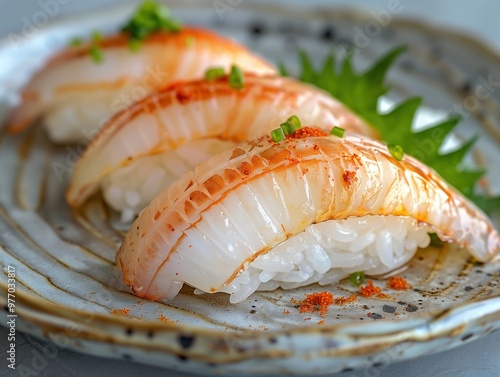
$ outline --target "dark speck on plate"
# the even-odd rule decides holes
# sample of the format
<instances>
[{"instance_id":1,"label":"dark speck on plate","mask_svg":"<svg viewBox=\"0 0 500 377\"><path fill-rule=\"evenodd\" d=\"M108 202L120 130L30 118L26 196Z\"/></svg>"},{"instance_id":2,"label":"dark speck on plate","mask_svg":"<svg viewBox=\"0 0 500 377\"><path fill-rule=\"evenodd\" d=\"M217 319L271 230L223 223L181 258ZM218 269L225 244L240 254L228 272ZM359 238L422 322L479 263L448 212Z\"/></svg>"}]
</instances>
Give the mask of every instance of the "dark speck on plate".
<instances>
[{"instance_id":1,"label":"dark speck on plate","mask_svg":"<svg viewBox=\"0 0 500 377\"><path fill-rule=\"evenodd\" d=\"M406 302L400 301L398 301L398 304L401 305L406 305Z\"/></svg>"},{"instance_id":2,"label":"dark speck on plate","mask_svg":"<svg viewBox=\"0 0 500 377\"><path fill-rule=\"evenodd\" d=\"M469 286L467 286L463 289L466 291L470 291L473 290L473 287Z\"/></svg>"},{"instance_id":3,"label":"dark speck on plate","mask_svg":"<svg viewBox=\"0 0 500 377\"><path fill-rule=\"evenodd\" d=\"M474 335L472 334L466 334L468 335L464 335L461 339L463 341L465 341L469 339Z\"/></svg>"},{"instance_id":4,"label":"dark speck on plate","mask_svg":"<svg viewBox=\"0 0 500 377\"><path fill-rule=\"evenodd\" d=\"M461 89L464 94L469 94L471 92L472 88L471 83L468 81L467 81L462 84L462 88Z\"/></svg>"},{"instance_id":5,"label":"dark speck on plate","mask_svg":"<svg viewBox=\"0 0 500 377\"><path fill-rule=\"evenodd\" d=\"M382 310L387 313L394 313L396 309L396 307L388 305L383 305Z\"/></svg>"},{"instance_id":6,"label":"dark speck on plate","mask_svg":"<svg viewBox=\"0 0 500 377\"><path fill-rule=\"evenodd\" d=\"M375 320L382 319L382 316L380 314L374 313L370 313L368 316L373 319Z\"/></svg>"},{"instance_id":7,"label":"dark speck on plate","mask_svg":"<svg viewBox=\"0 0 500 377\"><path fill-rule=\"evenodd\" d=\"M406 309L407 312L414 312L418 310L418 307L412 304L409 304Z\"/></svg>"},{"instance_id":8,"label":"dark speck on plate","mask_svg":"<svg viewBox=\"0 0 500 377\"><path fill-rule=\"evenodd\" d=\"M264 34L265 32L265 28L262 24L258 23L253 23L255 24L250 25L250 32L255 36L260 36Z\"/></svg>"},{"instance_id":9,"label":"dark speck on plate","mask_svg":"<svg viewBox=\"0 0 500 377\"><path fill-rule=\"evenodd\" d=\"M330 26L326 26L322 31L320 35L321 39L325 40L326 41L333 41L335 38L335 30Z\"/></svg>"}]
</instances>

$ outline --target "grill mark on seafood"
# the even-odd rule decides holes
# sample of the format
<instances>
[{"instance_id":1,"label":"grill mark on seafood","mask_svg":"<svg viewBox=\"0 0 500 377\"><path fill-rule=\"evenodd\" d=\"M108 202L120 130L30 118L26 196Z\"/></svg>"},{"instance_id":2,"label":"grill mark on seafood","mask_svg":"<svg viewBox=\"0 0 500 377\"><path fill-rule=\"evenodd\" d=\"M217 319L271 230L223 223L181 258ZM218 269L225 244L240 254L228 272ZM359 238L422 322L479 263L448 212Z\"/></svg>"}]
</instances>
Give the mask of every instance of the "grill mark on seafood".
<instances>
[{"instance_id":1,"label":"grill mark on seafood","mask_svg":"<svg viewBox=\"0 0 500 377\"><path fill-rule=\"evenodd\" d=\"M499 236L485 215L448 185L433 171L408 155L401 161L395 160L383 144L361 137L346 134L343 139L332 137L312 137L292 139L277 143L265 137L241 145L216 157L184 176L174 185L157 196L138 218L124 240L117 257L117 262L123 273L124 279L140 296L153 299L170 298L176 295L176 285L186 282L208 292L220 291L239 275L258 254L263 254L288 238L304 231L309 225L326 221L376 215L410 217L416 219L419 224L427 224L441 236L469 249L474 256L483 261L492 257L499 249ZM232 239L229 233L231 226L240 227L229 218L228 226L207 233L209 218L232 203L230 218L241 214L240 221L249 221L245 234L252 231L253 225L265 246L246 251L240 262L231 262L224 271L207 272L199 260L193 274L205 274L207 281L188 277L182 272L179 277L165 275L167 271L180 263L193 263L191 254L195 253L196 245L185 246L201 236L211 240L207 250L197 252L197 258L218 258L231 258L231 250L218 251L214 239ZM266 223L263 212L257 217L248 217L249 204L239 197L248 189L275 226ZM347 171L351 171L357 167L357 180L353 180L346 186L342 176ZM259 190L258 184L273 182L268 195ZM287 208L286 218L278 209L281 204ZM275 203L265 195L280 198ZM240 232L236 236L245 241L244 235ZM159 210L160 215L153 218Z\"/></svg>"},{"instance_id":2,"label":"grill mark on seafood","mask_svg":"<svg viewBox=\"0 0 500 377\"><path fill-rule=\"evenodd\" d=\"M234 90L228 85L226 77L213 81L199 80L174 84L156 91L126 110L114 116L94 138L76 166L66 197L70 206L78 206L99 188L105 177L148 156L161 154L196 140L214 138L236 142L240 142L268 133L279 122L284 121L294 112L304 122L318 124L325 127L334 124L358 133L375 136L375 132L340 103L325 93L308 85L286 78L271 76L258 76L251 74L245 74L245 84L242 89ZM242 150L234 149L234 158L238 157Z\"/></svg>"},{"instance_id":3,"label":"grill mark on seafood","mask_svg":"<svg viewBox=\"0 0 500 377\"><path fill-rule=\"evenodd\" d=\"M56 142L69 143L89 139L87 133L94 134L104 120L114 113L127 108L131 104L154 90L177 80L188 80L201 77L205 70L213 66L221 66L227 69L234 63L242 69L261 74L273 74L277 72L274 67L242 46L205 29L190 27L184 27L179 33L157 32L150 35L142 42L140 53L131 52L128 46L130 38L124 34L111 35L98 42L104 60L97 65L91 58L89 52L94 43L88 42L79 47L70 47L58 53L37 73L21 92L22 103L11 114L8 123L9 132L20 133L38 118L42 117L51 139ZM196 40L192 45L188 46L185 40Z\"/></svg>"}]
</instances>

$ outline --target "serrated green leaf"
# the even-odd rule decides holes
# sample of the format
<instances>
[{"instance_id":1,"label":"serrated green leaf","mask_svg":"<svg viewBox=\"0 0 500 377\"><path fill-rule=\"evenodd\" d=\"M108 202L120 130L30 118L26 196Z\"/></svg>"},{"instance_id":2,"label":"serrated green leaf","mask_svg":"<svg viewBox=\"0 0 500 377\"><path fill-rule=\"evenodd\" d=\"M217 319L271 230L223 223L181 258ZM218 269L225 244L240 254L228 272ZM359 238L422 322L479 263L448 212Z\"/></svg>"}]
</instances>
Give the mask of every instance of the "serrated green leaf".
<instances>
[{"instance_id":1,"label":"serrated green leaf","mask_svg":"<svg viewBox=\"0 0 500 377\"><path fill-rule=\"evenodd\" d=\"M397 144L402 146L405 150L410 149L411 145L406 141L413 136L411 129L413 118L422 101L418 96L404 101L397 106L390 112L381 116L372 116L372 120L379 124L378 129L382 136L382 139L387 143Z\"/></svg>"},{"instance_id":2,"label":"serrated green leaf","mask_svg":"<svg viewBox=\"0 0 500 377\"><path fill-rule=\"evenodd\" d=\"M450 165L458 168L462 165L464 157L478 139L478 136L475 136L455 150L448 153L440 158L434 158L433 165L439 170L443 170L447 169L445 165Z\"/></svg>"},{"instance_id":3,"label":"serrated green leaf","mask_svg":"<svg viewBox=\"0 0 500 377\"><path fill-rule=\"evenodd\" d=\"M290 76L286 67L284 64L285 63L279 63L278 66L278 70L280 75L284 77Z\"/></svg>"},{"instance_id":4,"label":"serrated green leaf","mask_svg":"<svg viewBox=\"0 0 500 377\"><path fill-rule=\"evenodd\" d=\"M316 73L312 64L311 60L305 51L300 51L299 54L301 64L302 68L302 73L300 77L301 80L305 82L310 82L314 80L316 76Z\"/></svg>"},{"instance_id":5,"label":"serrated green leaf","mask_svg":"<svg viewBox=\"0 0 500 377\"><path fill-rule=\"evenodd\" d=\"M414 149L407 150L409 154L418 158L423 162L429 165L431 165L434 161L442 159L442 155L439 154L439 150L448 135L455 127L459 123L460 119L459 117L453 117L442 123L431 127L423 131L418 132L414 134L419 142L418 144L415 144ZM458 165L463 157L453 165Z\"/></svg>"},{"instance_id":6,"label":"serrated green leaf","mask_svg":"<svg viewBox=\"0 0 500 377\"><path fill-rule=\"evenodd\" d=\"M486 172L482 170L465 170L462 165L465 156L478 138L473 138L464 143L454 151L446 153L439 152L444 141L461 119L452 117L423 131L413 132L412 125L415 114L422 102L421 98L409 98L384 115L378 111L378 103L380 96L386 94L391 88L385 84L385 78L388 70L405 49L405 47L397 47L378 60L371 68L360 74L353 68L352 58L353 54L348 53L341 63L341 69L336 71L336 62L333 52L327 56L320 69L316 70L310 57L303 50L299 54L301 72L298 77L303 81L314 85L326 91L342 102L354 112L377 130L381 139L388 144L400 145L405 152L417 158L435 170L449 183L484 209L490 212L500 209L500 197L491 198L477 194L474 189L477 182ZM283 64L279 71L288 75L286 68Z\"/></svg>"},{"instance_id":7,"label":"serrated green leaf","mask_svg":"<svg viewBox=\"0 0 500 377\"><path fill-rule=\"evenodd\" d=\"M489 197L478 195L474 195L473 194L472 199L485 213L492 212L492 209L499 209L500 207L500 196L493 197Z\"/></svg>"}]
</instances>

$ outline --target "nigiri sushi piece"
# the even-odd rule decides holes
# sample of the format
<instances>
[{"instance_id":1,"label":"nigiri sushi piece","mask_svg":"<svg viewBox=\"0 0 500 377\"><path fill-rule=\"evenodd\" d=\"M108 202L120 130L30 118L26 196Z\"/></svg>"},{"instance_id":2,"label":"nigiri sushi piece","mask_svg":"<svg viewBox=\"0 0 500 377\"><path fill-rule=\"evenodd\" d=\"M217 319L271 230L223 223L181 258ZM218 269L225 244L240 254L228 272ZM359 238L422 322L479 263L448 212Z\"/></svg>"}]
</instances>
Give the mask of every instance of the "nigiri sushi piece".
<instances>
[{"instance_id":1,"label":"nigiri sushi piece","mask_svg":"<svg viewBox=\"0 0 500 377\"><path fill-rule=\"evenodd\" d=\"M124 109L145 96L153 90L180 79L187 80L202 77L206 69L213 66L218 66L228 69L232 65L260 74L269 74L277 72L274 67L239 44L204 29L185 26L180 32L156 32L147 37L136 52L131 51L128 44L130 40L124 33L108 36L99 42L99 48L102 54L102 61L97 63L90 57L91 42L79 47L69 47L53 57L43 69L35 75L21 93L22 103L13 112L8 123L10 131L14 133L22 131L36 120L42 118L50 138L57 143L69 143L84 140L88 141L111 115Z\"/></svg>"},{"instance_id":2,"label":"nigiri sushi piece","mask_svg":"<svg viewBox=\"0 0 500 377\"><path fill-rule=\"evenodd\" d=\"M163 189L186 172L220 152L235 146L237 142L248 140L268 133L292 114L297 115L301 121L311 124L339 126L362 134L374 136L376 132L339 102L319 89L292 79L276 76L258 76L246 73L243 88L235 90L229 86L227 77L222 77L214 81L201 80L179 83L158 90L110 120L92 142L75 167L66 197L70 206L77 207L92 194L101 189L108 204L121 213L124 221L131 220Z\"/></svg>"},{"instance_id":3,"label":"nigiri sushi piece","mask_svg":"<svg viewBox=\"0 0 500 377\"><path fill-rule=\"evenodd\" d=\"M368 274L386 273L406 263L419 247L427 247L430 241L429 232L436 232L440 238L467 248L479 261L486 261L500 250L500 237L484 213L449 186L431 169L409 156L397 161L382 143L346 132L343 138L330 136L315 128L302 128L283 141L277 143L266 137L243 143L197 167L155 198L136 220L126 236L117 256L117 263L123 274L124 281L139 296L155 300L172 299L185 283L207 293L227 292L232 303L240 302L257 290L297 287L313 283L330 284L361 270Z\"/></svg>"}]
</instances>

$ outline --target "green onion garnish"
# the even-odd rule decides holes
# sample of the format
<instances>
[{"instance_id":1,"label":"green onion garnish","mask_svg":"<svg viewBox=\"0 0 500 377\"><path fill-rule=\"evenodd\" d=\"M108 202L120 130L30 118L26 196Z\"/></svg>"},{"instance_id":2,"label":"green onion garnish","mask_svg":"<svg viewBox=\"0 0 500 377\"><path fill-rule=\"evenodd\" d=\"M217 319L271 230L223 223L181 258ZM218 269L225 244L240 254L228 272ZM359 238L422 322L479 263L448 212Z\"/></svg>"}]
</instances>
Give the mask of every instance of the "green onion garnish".
<instances>
[{"instance_id":1,"label":"green onion garnish","mask_svg":"<svg viewBox=\"0 0 500 377\"><path fill-rule=\"evenodd\" d=\"M131 38L133 40L141 41L148 37L151 33L162 30L173 32L177 32L181 30L182 26L180 21L172 18L167 7L150 0L147 0L143 2L127 24L122 29L122 31L128 34ZM138 44L128 44L132 48L136 48Z\"/></svg>"},{"instance_id":2,"label":"green onion garnish","mask_svg":"<svg viewBox=\"0 0 500 377\"><path fill-rule=\"evenodd\" d=\"M365 279L365 273L362 271L352 273L349 277L349 282L356 286L359 286L364 283Z\"/></svg>"},{"instance_id":3,"label":"green onion garnish","mask_svg":"<svg viewBox=\"0 0 500 377\"><path fill-rule=\"evenodd\" d=\"M287 123L288 123L292 126L293 130L292 134L295 130L301 128L301 123L299 119L296 115L292 115L287 119Z\"/></svg>"},{"instance_id":4,"label":"green onion garnish","mask_svg":"<svg viewBox=\"0 0 500 377\"><path fill-rule=\"evenodd\" d=\"M390 153L396 160L400 161L402 160L404 155L404 151L402 147L398 145L393 144L389 144L388 147Z\"/></svg>"},{"instance_id":5,"label":"green onion garnish","mask_svg":"<svg viewBox=\"0 0 500 377\"><path fill-rule=\"evenodd\" d=\"M228 80L230 87L234 89L239 89L243 88L243 73L241 69L235 65L232 65L231 68Z\"/></svg>"},{"instance_id":6,"label":"green onion garnish","mask_svg":"<svg viewBox=\"0 0 500 377\"><path fill-rule=\"evenodd\" d=\"M340 127L335 126L331 129L330 134L336 136L340 138L343 138L345 131L346 130Z\"/></svg>"},{"instance_id":7,"label":"green onion garnish","mask_svg":"<svg viewBox=\"0 0 500 377\"><path fill-rule=\"evenodd\" d=\"M104 56L102 51L100 47L95 45L94 45L90 47L89 52L89 53L91 57L94 62L99 64L100 63L104 60Z\"/></svg>"},{"instance_id":8,"label":"green onion garnish","mask_svg":"<svg viewBox=\"0 0 500 377\"><path fill-rule=\"evenodd\" d=\"M192 47L194 45L195 41L195 37L191 36L190 36L186 38L186 47Z\"/></svg>"},{"instance_id":9,"label":"green onion garnish","mask_svg":"<svg viewBox=\"0 0 500 377\"><path fill-rule=\"evenodd\" d=\"M177 32L181 31L182 27L182 23L178 20L170 18L169 19L163 20L160 21L161 29L167 31L173 32Z\"/></svg>"},{"instance_id":10,"label":"green onion garnish","mask_svg":"<svg viewBox=\"0 0 500 377\"><path fill-rule=\"evenodd\" d=\"M283 130L281 127L271 131L271 136L273 141L275 142L279 142L285 139L285 135Z\"/></svg>"},{"instance_id":11,"label":"green onion garnish","mask_svg":"<svg viewBox=\"0 0 500 377\"><path fill-rule=\"evenodd\" d=\"M205 80L212 81L220 78L225 76L225 71L223 67L215 67L213 68L207 69L205 72Z\"/></svg>"},{"instance_id":12,"label":"green onion garnish","mask_svg":"<svg viewBox=\"0 0 500 377\"><path fill-rule=\"evenodd\" d=\"M83 39L78 37L75 37L70 40L69 45L72 47L77 47L82 45L83 43Z\"/></svg>"},{"instance_id":13,"label":"green onion garnish","mask_svg":"<svg viewBox=\"0 0 500 377\"><path fill-rule=\"evenodd\" d=\"M91 38L93 42L100 42L103 38L103 34L99 31L96 30L92 32L92 34Z\"/></svg>"},{"instance_id":14,"label":"green onion garnish","mask_svg":"<svg viewBox=\"0 0 500 377\"><path fill-rule=\"evenodd\" d=\"M284 132L285 135L290 135L294 133L295 131L301 127L301 123L298 117L294 115L293 115L288 118L286 122L280 124L280 128L282 128Z\"/></svg>"},{"instance_id":15,"label":"green onion garnish","mask_svg":"<svg viewBox=\"0 0 500 377\"><path fill-rule=\"evenodd\" d=\"M295 130L294 129L292 124L287 121L287 122L280 124L280 127L283 131L285 135L288 135L293 134Z\"/></svg>"},{"instance_id":16,"label":"green onion garnish","mask_svg":"<svg viewBox=\"0 0 500 377\"><path fill-rule=\"evenodd\" d=\"M132 52L136 52L139 50L142 43L140 40L134 39L130 39L128 43L129 48Z\"/></svg>"}]
</instances>

